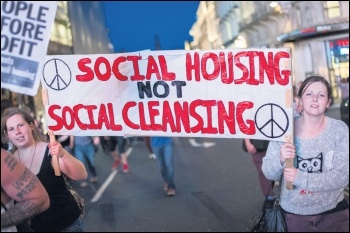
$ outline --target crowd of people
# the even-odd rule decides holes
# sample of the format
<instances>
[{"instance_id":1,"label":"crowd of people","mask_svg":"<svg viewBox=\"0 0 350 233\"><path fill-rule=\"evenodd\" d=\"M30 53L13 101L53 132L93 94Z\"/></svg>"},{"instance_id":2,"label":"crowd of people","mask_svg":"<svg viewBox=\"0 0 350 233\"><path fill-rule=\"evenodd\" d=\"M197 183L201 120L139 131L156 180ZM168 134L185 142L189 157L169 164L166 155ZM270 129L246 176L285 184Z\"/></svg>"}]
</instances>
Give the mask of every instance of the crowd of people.
<instances>
[{"instance_id":1,"label":"crowd of people","mask_svg":"<svg viewBox=\"0 0 350 233\"><path fill-rule=\"evenodd\" d=\"M281 180L280 204L285 214L288 231L349 231L349 208L344 196L344 188L349 184L349 127L343 122L324 115L331 103L332 95L331 86L323 76L313 75L304 80L296 91L294 123L294 142L262 141L264 146L253 140L247 139L243 141L246 151L251 154L253 162L257 169L262 193L273 198L274 194L269 188L272 181ZM57 136L55 141L49 141L39 131L34 118L25 108L9 107L3 113L1 119L1 134L2 144L12 144L8 151L2 149L1 172L2 231L16 231L16 225L30 220L30 228L35 231L84 231L81 211L72 194L67 188L65 178L80 183L81 187L88 187L87 179L92 183L98 183L95 160L96 148L101 142L101 137L79 136ZM150 136L143 139L151 160L156 158L165 195L176 196L173 148L173 141L171 137ZM114 161L111 168L115 171L121 164L123 173L128 173L130 168L126 151L127 138L120 136L103 137L108 152ZM57 160L62 176L57 176L54 171L53 160ZM291 167L284 165L287 159L296 160L296 167ZM16 180L24 182L21 187L12 187ZM288 190L285 185L286 181L293 184L293 190ZM26 184L31 186L30 192L21 191Z\"/></svg>"}]
</instances>

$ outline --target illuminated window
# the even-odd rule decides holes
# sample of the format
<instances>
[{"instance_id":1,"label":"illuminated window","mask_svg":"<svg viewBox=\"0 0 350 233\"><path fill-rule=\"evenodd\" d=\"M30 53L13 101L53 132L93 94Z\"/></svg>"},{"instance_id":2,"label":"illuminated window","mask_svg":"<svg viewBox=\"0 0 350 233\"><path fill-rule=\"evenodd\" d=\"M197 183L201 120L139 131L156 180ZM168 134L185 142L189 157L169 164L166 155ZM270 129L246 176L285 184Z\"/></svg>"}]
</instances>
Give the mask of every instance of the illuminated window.
<instances>
[{"instance_id":1,"label":"illuminated window","mask_svg":"<svg viewBox=\"0 0 350 233\"><path fill-rule=\"evenodd\" d=\"M330 18L335 18L341 16L340 8L339 3L339 1L325 1L325 12L327 17Z\"/></svg>"},{"instance_id":2,"label":"illuminated window","mask_svg":"<svg viewBox=\"0 0 350 233\"><path fill-rule=\"evenodd\" d=\"M67 1L58 1L58 5L54 24L52 28L50 40L57 42L64 45L71 46L72 46L72 38L71 25L68 14L68 6Z\"/></svg>"}]
</instances>

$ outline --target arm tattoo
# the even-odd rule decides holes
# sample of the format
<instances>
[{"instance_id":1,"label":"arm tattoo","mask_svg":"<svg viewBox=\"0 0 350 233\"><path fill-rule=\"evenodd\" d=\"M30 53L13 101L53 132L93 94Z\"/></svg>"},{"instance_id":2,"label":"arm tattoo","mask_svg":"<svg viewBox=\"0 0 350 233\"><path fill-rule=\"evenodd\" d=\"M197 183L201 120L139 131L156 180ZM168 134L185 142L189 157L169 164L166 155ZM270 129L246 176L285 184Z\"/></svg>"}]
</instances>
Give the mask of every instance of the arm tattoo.
<instances>
[{"instance_id":1,"label":"arm tattoo","mask_svg":"<svg viewBox=\"0 0 350 233\"><path fill-rule=\"evenodd\" d=\"M5 164L12 172L14 169L14 168L17 164L17 162L12 155L7 155L5 159Z\"/></svg>"},{"instance_id":2,"label":"arm tattoo","mask_svg":"<svg viewBox=\"0 0 350 233\"><path fill-rule=\"evenodd\" d=\"M20 199L16 204L1 215L1 228L5 228L11 226L16 225L28 219L32 218L38 214L40 210L39 206L35 202L35 201L31 199L27 200L23 200L26 194L28 194L33 191L36 187L39 181L36 175L32 173L26 168L21 177L12 183L12 185L17 191L16 196ZM17 164L15 160L7 157L5 163L12 171Z\"/></svg>"},{"instance_id":3,"label":"arm tattoo","mask_svg":"<svg viewBox=\"0 0 350 233\"><path fill-rule=\"evenodd\" d=\"M34 203L30 200L22 202L21 202L12 207L2 214L1 215L1 228L5 228L11 226L16 225L23 222L28 219L32 218L38 214L39 209L36 203Z\"/></svg>"},{"instance_id":4,"label":"arm tattoo","mask_svg":"<svg viewBox=\"0 0 350 233\"><path fill-rule=\"evenodd\" d=\"M38 178L27 169L26 169L22 176L21 176L19 180L15 181L16 182L12 185L19 191L16 196L20 198L21 199L23 199L23 195L27 194L34 190L38 182Z\"/></svg>"}]
</instances>

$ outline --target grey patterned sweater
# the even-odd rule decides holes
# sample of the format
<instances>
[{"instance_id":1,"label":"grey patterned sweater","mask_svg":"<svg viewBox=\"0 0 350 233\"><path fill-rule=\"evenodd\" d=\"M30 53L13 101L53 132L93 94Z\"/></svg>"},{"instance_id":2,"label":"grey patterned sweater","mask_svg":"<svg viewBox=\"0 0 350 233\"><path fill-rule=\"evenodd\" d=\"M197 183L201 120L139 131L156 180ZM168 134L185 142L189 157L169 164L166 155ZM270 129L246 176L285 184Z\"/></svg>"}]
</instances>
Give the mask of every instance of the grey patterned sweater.
<instances>
[{"instance_id":1,"label":"grey patterned sweater","mask_svg":"<svg viewBox=\"0 0 350 233\"><path fill-rule=\"evenodd\" d=\"M287 190L284 181L282 181L280 203L283 209L294 214L305 215L315 215L333 209L338 203L344 199L344 188L349 184L349 130L347 125L342 121L327 117L327 124L323 132L314 138L305 140L296 138L294 142L296 149L295 165L299 170L298 174L294 183L293 190ZM266 155L263 159L262 170L268 180L279 180L283 170L279 157L280 153L280 148L283 142L270 141Z\"/></svg>"}]
</instances>

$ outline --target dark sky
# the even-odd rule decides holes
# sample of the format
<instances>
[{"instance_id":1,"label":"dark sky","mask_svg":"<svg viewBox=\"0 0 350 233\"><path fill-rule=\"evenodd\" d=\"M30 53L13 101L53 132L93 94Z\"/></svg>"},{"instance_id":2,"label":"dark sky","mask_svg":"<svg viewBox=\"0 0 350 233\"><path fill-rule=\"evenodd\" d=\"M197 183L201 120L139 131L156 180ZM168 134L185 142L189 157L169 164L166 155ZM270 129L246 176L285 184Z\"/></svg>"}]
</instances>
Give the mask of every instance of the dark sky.
<instances>
[{"instance_id":1,"label":"dark sky","mask_svg":"<svg viewBox=\"0 0 350 233\"><path fill-rule=\"evenodd\" d=\"M106 19L106 26L110 31L109 36L114 47L115 52L132 52L146 49L155 50L156 35L159 38L161 50L165 50L184 49L184 40L192 41L192 37L188 34L196 19L196 13L199 5L199 1L131 1L103 1Z\"/></svg>"}]
</instances>

